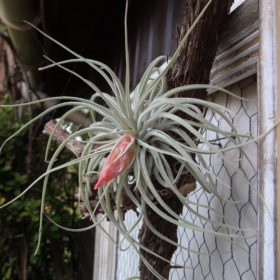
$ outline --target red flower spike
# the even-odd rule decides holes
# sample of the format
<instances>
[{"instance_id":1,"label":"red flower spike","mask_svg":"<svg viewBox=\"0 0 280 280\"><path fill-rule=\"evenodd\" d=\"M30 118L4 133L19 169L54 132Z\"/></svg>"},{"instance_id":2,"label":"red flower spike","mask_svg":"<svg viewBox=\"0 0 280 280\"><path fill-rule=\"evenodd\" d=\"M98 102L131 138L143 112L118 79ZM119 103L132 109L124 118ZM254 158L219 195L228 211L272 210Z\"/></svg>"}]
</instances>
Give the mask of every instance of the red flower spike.
<instances>
[{"instance_id":1,"label":"red flower spike","mask_svg":"<svg viewBox=\"0 0 280 280\"><path fill-rule=\"evenodd\" d=\"M128 167L134 157L135 151L135 144L134 144L136 137L134 134L125 134L118 140L108 157L104 166L100 173L99 178L93 189L98 189L98 188L114 179Z\"/></svg>"}]
</instances>

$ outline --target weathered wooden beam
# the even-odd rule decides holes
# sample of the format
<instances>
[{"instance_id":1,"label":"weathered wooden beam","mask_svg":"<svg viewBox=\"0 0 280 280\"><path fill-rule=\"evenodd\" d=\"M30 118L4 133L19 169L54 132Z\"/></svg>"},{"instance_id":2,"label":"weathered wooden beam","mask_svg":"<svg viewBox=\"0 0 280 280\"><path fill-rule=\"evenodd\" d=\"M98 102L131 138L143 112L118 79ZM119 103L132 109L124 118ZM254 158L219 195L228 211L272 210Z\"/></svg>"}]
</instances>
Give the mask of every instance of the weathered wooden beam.
<instances>
[{"instance_id":1,"label":"weathered wooden beam","mask_svg":"<svg viewBox=\"0 0 280 280\"><path fill-rule=\"evenodd\" d=\"M226 24L222 30L218 49L211 71L211 84L226 87L236 83L252 75L257 73L257 67L259 47L259 26L258 5L258 1L254 0L247 0L232 13L228 17ZM214 93L213 89L212 91L208 91L208 93Z\"/></svg>"},{"instance_id":2,"label":"weathered wooden beam","mask_svg":"<svg viewBox=\"0 0 280 280\"><path fill-rule=\"evenodd\" d=\"M257 279L263 280L268 279L275 280L280 278L280 240L279 235L280 231L280 211L279 207L280 197L279 186L280 178L279 153L280 133L279 124L263 139L258 144L258 179L258 183L260 187L260 195L267 204L263 203L259 203L259 210L258 214L259 218L258 243L258 272ZM259 61L258 84L258 133L261 134L268 131L279 121L280 113L279 109L280 85L280 69L279 65L280 59L279 53L280 49L280 17L279 13L280 3L276 0L259 0L260 18L260 50Z\"/></svg>"}]
</instances>

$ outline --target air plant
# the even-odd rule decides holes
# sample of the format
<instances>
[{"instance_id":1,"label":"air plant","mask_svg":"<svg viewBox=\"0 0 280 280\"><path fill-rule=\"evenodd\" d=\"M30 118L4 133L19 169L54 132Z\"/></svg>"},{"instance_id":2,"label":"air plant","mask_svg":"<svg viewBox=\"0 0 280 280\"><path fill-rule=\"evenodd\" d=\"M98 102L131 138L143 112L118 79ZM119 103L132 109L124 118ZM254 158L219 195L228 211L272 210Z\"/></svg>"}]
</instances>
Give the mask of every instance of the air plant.
<instances>
[{"instance_id":1,"label":"air plant","mask_svg":"<svg viewBox=\"0 0 280 280\"><path fill-rule=\"evenodd\" d=\"M46 37L72 54L75 58L59 62L55 62L48 58L52 63L40 70L58 67L73 74L87 84L94 92L89 100L83 98L63 96L41 100L19 105L0 105L13 107L34 104L49 100L66 101L53 106L35 117L5 141L0 148L2 150L6 142L18 135L27 127L51 111L64 106L73 106L70 110L61 117L52 128L46 149L46 158L48 165L46 172L29 185L21 194L0 207L0 209L7 206L22 196L38 182L43 180L39 235L37 253L41 241L45 198L48 185L49 176L59 170L73 165L77 165L79 193L92 221L92 226L82 229L70 229L58 224L49 217L47 218L61 228L72 231L83 231L97 226L108 236L101 223L105 218L109 219L123 236L139 254L142 261L161 280L161 275L141 256L140 248L152 254L156 254L146 248L131 236L131 231L143 220L158 237L174 245L174 242L157 231L149 221L145 212L147 205L159 216L178 226L210 233L223 238L244 238L244 236L212 231L195 226L173 211L164 201L156 188L157 183L165 190L173 193L181 203L204 220L221 226L233 232L241 229L214 221L195 212L180 185L181 179L190 174L206 192L212 193L222 200L214 182L218 181L229 187L212 173L203 155L219 154L227 161L223 153L229 150L242 148L241 139L248 136L238 134L236 129L225 113L226 108L211 102L194 98L175 97L180 93L197 89L213 89L232 95L228 90L205 84L186 85L166 91L166 73L174 63L190 34L212 1L210 0L186 34L171 59L166 63L166 56L161 56L152 61L146 70L136 88L131 92L129 86L129 58L127 34L127 3L125 17L126 78L124 87L114 72L106 65L101 62L83 57L39 30ZM87 110L92 124L85 128L81 128L65 137L50 157L50 148L55 134L71 113ZM85 63L103 77L110 89L109 93L104 92L93 83L66 67L72 63ZM83 148L72 161L56 166L56 161L63 149L72 142L81 142ZM139 215L133 227L129 229L125 226L123 204L129 202L131 209L136 209ZM227 123L230 130L223 130L212 124L205 116L205 110L211 110ZM219 138L227 139L232 144L230 148L221 148L204 136L206 131L215 132ZM89 198L96 191L97 202L93 207ZM186 249L182 245L175 243L176 246ZM103 216L96 215L102 211ZM181 117L182 112L186 118ZM99 180L95 183L98 176Z\"/></svg>"}]
</instances>

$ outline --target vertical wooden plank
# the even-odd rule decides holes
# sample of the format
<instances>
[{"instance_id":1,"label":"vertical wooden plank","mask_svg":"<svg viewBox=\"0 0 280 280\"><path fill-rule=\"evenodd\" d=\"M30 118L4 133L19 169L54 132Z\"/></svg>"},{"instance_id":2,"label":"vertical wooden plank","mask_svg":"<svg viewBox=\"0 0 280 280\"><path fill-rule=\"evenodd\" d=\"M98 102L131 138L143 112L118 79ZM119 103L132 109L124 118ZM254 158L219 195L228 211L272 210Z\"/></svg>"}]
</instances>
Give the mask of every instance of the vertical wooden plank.
<instances>
[{"instance_id":1,"label":"vertical wooden plank","mask_svg":"<svg viewBox=\"0 0 280 280\"><path fill-rule=\"evenodd\" d=\"M97 227L95 235L95 253L94 257L93 276L93 280L115 280L116 256L116 245L112 243L112 241ZM111 223L105 220L101 222L101 225L110 236L115 240L117 236L117 231L115 226Z\"/></svg>"},{"instance_id":2,"label":"vertical wooden plank","mask_svg":"<svg viewBox=\"0 0 280 280\"><path fill-rule=\"evenodd\" d=\"M277 229L276 227L277 233L277 260L276 264L277 270L277 279L280 279L280 163L280 152L279 154L280 148L280 127L278 126L276 131L277 147L277 195L276 199L277 207ZM276 16L276 51L275 49L276 55L277 75L276 79L277 79L276 89L277 93L277 120L280 120L280 0L276 0L276 7L275 11L277 11Z\"/></svg>"},{"instance_id":3,"label":"vertical wooden plank","mask_svg":"<svg viewBox=\"0 0 280 280\"><path fill-rule=\"evenodd\" d=\"M277 255L276 251L277 243L277 211L277 172L276 174L277 160L276 133L274 129L263 139L259 143L259 190L268 206L270 212L260 200L259 215L259 264L258 279L262 280L271 279L277 279L277 268L276 261ZM277 64L276 57L277 53L276 34L276 0L260 0L260 49L259 72L259 134L263 133L274 126L275 122L277 106Z\"/></svg>"}]
</instances>

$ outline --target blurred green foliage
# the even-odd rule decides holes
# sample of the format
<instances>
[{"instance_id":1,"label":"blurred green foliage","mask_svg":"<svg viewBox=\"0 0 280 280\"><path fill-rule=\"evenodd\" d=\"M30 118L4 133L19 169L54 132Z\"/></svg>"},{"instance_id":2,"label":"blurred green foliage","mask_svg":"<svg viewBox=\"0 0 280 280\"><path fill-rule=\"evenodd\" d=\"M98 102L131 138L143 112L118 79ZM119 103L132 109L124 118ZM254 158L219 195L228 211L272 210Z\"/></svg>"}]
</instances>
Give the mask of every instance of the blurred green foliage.
<instances>
[{"instance_id":1,"label":"blurred green foliage","mask_svg":"<svg viewBox=\"0 0 280 280\"><path fill-rule=\"evenodd\" d=\"M79 235L61 230L44 218L43 241L38 255L34 256L34 252L38 237L39 215L42 185L40 181L24 196L7 207L0 210L0 280L35 279L45 280L60 279L77 279L77 256L79 241ZM12 199L21 192L35 179L44 172L46 165L44 161L44 154L47 137L41 134L32 140L32 156L28 151L28 141L31 141L28 131L8 142L0 155L0 206ZM80 227L80 215L74 198L76 177L75 169L62 170L51 177L47 193L45 210L52 219L61 224L68 227ZM27 121L28 117L25 109L19 114L19 110L8 108L0 108L0 144ZM69 151L65 151L59 161L69 160L72 156ZM31 161L31 174L28 170L28 156Z\"/></svg>"}]
</instances>

